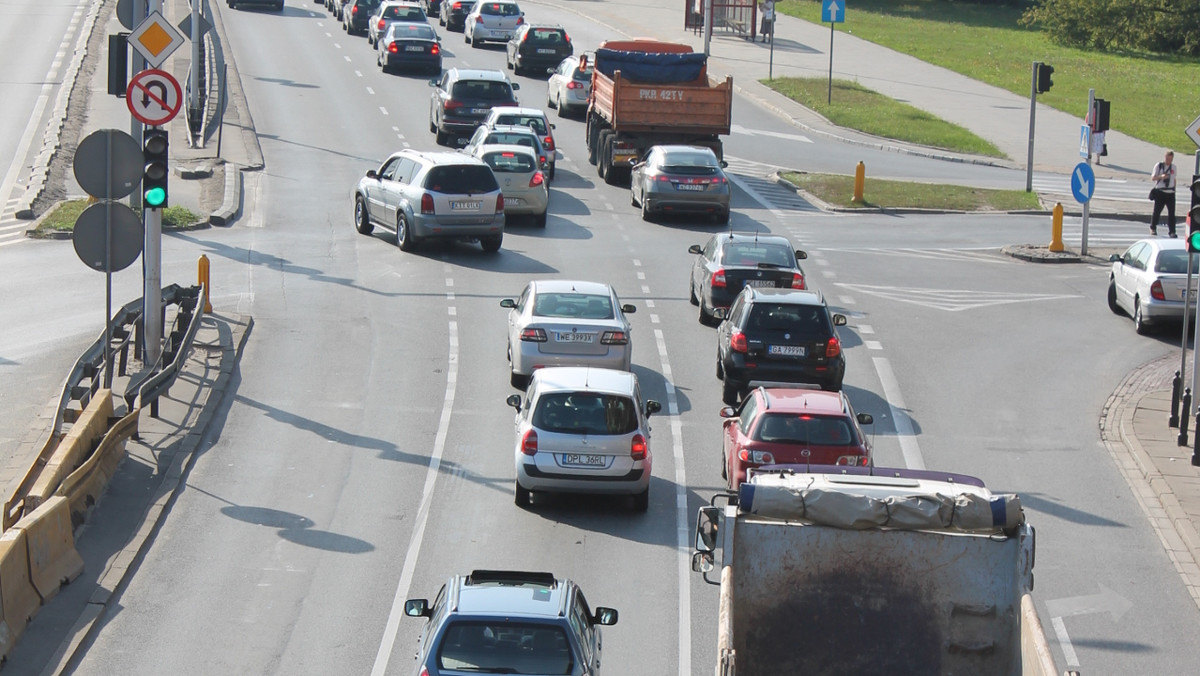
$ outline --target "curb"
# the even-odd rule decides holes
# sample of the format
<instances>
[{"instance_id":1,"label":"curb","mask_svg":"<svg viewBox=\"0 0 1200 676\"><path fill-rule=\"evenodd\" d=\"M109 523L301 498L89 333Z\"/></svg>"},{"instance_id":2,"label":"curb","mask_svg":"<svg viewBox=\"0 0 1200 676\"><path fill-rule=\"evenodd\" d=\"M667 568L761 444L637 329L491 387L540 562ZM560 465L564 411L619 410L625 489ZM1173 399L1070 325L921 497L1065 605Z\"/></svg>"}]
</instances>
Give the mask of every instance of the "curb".
<instances>
[{"instance_id":1,"label":"curb","mask_svg":"<svg viewBox=\"0 0 1200 676\"><path fill-rule=\"evenodd\" d=\"M224 169L224 198L221 206L209 216L208 223L215 226L229 226L236 218L240 210L242 185L242 170L234 164L225 164Z\"/></svg>"}]
</instances>

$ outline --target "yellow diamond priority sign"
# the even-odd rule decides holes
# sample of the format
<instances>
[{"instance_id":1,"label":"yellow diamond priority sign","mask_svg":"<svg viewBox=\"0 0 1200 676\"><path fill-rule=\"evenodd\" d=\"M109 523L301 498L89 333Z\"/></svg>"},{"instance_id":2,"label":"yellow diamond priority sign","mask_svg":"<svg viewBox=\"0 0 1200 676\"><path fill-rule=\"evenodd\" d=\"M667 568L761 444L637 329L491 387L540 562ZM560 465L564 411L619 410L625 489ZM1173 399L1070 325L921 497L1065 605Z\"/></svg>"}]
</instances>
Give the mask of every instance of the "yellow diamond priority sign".
<instances>
[{"instance_id":1,"label":"yellow diamond priority sign","mask_svg":"<svg viewBox=\"0 0 1200 676\"><path fill-rule=\"evenodd\" d=\"M133 30L128 39L130 45L140 53L151 66L157 68L179 47L185 42L184 36L158 12L152 12L140 23Z\"/></svg>"}]
</instances>

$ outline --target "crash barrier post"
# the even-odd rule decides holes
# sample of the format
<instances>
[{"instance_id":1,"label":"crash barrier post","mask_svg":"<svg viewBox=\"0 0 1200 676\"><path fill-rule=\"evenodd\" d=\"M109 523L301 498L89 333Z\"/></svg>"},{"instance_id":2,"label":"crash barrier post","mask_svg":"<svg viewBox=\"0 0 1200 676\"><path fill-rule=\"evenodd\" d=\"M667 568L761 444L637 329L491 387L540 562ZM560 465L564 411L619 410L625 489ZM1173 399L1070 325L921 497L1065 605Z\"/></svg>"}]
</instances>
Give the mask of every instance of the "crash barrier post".
<instances>
[{"instance_id":1,"label":"crash barrier post","mask_svg":"<svg viewBox=\"0 0 1200 676\"><path fill-rule=\"evenodd\" d=\"M865 176L865 163L861 161L856 165L854 184L854 188L853 201L859 203L864 202Z\"/></svg>"},{"instance_id":2,"label":"crash barrier post","mask_svg":"<svg viewBox=\"0 0 1200 676\"><path fill-rule=\"evenodd\" d=\"M206 290L210 288L210 262L207 256L203 254L198 258L198 284L206 289L203 311L206 314L212 314L212 306Z\"/></svg>"},{"instance_id":3,"label":"crash barrier post","mask_svg":"<svg viewBox=\"0 0 1200 676\"><path fill-rule=\"evenodd\" d=\"M24 513L28 514L56 492L64 479L78 468L91 454L97 443L108 430L113 412L112 390L104 389L98 392L51 455L25 499Z\"/></svg>"},{"instance_id":4,"label":"crash barrier post","mask_svg":"<svg viewBox=\"0 0 1200 676\"><path fill-rule=\"evenodd\" d=\"M27 535L23 530L11 529L0 535L0 611L2 623L0 637L0 657L6 658L29 622L39 610L41 600L30 579Z\"/></svg>"},{"instance_id":5,"label":"crash barrier post","mask_svg":"<svg viewBox=\"0 0 1200 676\"><path fill-rule=\"evenodd\" d=\"M1057 202L1052 212L1052 240L1048 247L1049 251L1054 252L1060 252L1064 251L1065 247L1062 237L1063 223L1063 205Z\"/></svg>"},{"instance_id":6,"label":"crash barrier post","mask_svg":"<svg viewBox=\"0 0 1200 676\"><path fill-rule=\"evenodd\" d=\"M1022 676L1058 676L1051 651L1033 601L1030 594L1023 594L1021 600L1020 641L1021 647L1022 671Z\"/></svg>"},{"instance_id":7,"label":"crash barrier post","mask_svg":"<svg viewBox=\"0 0 1200 676\"><path fill-rule=\"evenodd\" d=\"M161 356L161 367L147 379L128 389L125 396L129 408L145 408L149 402L151 418L157 418L158 397L168 392L189 355L195 336L202 321L204 313L196 310L207 302L208 294L208 286L198 286L176 291L175 300L179 306L174 322L174 328L168 337Z\"/></svg>"},{"instance_id":8,"label":"crash barrier post","mask_svg":"<svg viewBox=\"0 0 1200 676\"><path fill-rule=\"evenodd\" d=\"M27 516L23 517L13 528L24 531L27 536L29 575L44 605L66 584L80 575L84 567L84 562L75 547L69 501L64 496L53 496Z\"/></svg>"},{"instance_id":9,"label":"crash barrier post","mask_svg":"<svg viewBox=\"0 0 1200 676\"><path fill-rule=\"evenodd\" d=\"M126 441L136 433L140 409L136 409L122 418L107 431L99 445L89 458L73 472L63 480L55 493L69 500L72 524L77 527L85 521L87 510L98 501L124 455Z\"/></svg>"}]
</instances>

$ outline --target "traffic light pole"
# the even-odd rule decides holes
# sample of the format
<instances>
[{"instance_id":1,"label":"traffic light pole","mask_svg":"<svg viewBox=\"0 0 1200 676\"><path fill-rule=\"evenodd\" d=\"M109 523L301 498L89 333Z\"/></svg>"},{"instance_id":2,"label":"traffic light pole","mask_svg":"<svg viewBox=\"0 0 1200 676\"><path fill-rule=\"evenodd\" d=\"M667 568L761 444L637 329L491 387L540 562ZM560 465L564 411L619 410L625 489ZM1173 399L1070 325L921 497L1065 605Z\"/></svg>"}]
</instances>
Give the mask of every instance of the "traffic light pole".
<instances>
[{"instance_id":1,"label":"traffic light pole","mask_svg":"<svg viewBox=\"0 0 1200 676\"><path fill-rule=\"evenodd\" d=\"M161 354L163 334L161 266L162 209L143 207L143 217L145 229L143 255L144 284L143 295L143 331L145 346L143 365L156 365ZM162 11L164 0L142 0L148 2L148 13Z\"/></svg>"},{"instance_id":2,"label":"traffic light pole","mask_svg":"<svg viewBox=\"0 0 1200 676\"><path fill-rule=\"evenodd\" d=\"M1087 256L1088 234L1088 226L1090 210L1090 199L1083 203L1082 209L1081 232L1081 239L1080 256ZM1095 122L1092 120L1093 115L1095 96L1095 88L1090 88L1089 95L1087 124L1091 125ZM1086 156L1086 162L1090 167L1092 158L1091 149L1090 136Z\"/></svg>"}]
</instances>

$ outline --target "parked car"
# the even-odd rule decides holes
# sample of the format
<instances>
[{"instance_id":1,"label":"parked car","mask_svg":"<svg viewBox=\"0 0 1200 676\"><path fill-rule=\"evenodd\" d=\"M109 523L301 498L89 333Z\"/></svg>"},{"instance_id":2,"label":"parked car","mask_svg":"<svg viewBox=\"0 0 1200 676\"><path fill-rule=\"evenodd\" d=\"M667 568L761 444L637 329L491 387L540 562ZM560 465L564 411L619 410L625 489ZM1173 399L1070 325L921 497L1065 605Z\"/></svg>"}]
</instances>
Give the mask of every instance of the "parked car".
<instances>
[{"instance_id":1,"label":"parked car","mask_svg":"<svg viewBox=\"0 0 1200 676\"><path fill-rule=\"evenodd\" d=\"M549 155L542 146L541 137L529 127L513 125L498 125L492 128L485 125L480 125L462 150L470 154L476 154L477 148L482 145L490 145L509 144L525 146L533 150L537 155L539 162L539 166L546 175L546 180L549 181Z\"/></svg>"},{"instance_id":2,"label":"parked car","mask_svg":"<svg viewBox=\"0 0 1200 676\"><path fill-rule=\"evenodd\" d=\"M765 234L725 232L712 235L704 246L692 245L687 251L696 255L690 272L689 285L689 297L691 304L699 306L699 322L706 325L713 322L713 310L718 307L728 308L744 287L806 289L806 276L798 261L807 259L807 252L794 249L786 237Z\"/></svg>"},{"instance_id":3,"label":"parked car","mask_svg":"<svg viewBox=\"0 0 1200 676\"><path fill-rule=\"evenodd\" d=\"M583 114L587 107L592 85L594 57L590 57L583 60L578 56L571 56L562 60L550 75L547 88L547 107L557 110L558 117L564 117L570 114Z\"/></svg>"},{"instance_id":4,"label":"parked car","mask_svg":"<svg viewBox=\"0 0 1200 676\"><path fill-rule=\"evenodd\" d=\"M830 313L825 300L819 291L763 288L746 286L728 310L718 308L714 314L723 320L717 330L717 377L723 381L723 402L735 406L747 390L750 380L791 383L813 383L828 391L841 391L845 370L845 360L835 327L847 324L844 315Z\"/></svg>"},{"instance_id":5,"label":"parked car","mask_svg":"<svg viewBox=\"0 0 1200 676\"><path fill-rule=\"evenodd\" d=\"M366 34L371 16L381 4L381 0L348 0L343 7L341 14L341 20L344 31L351 35Z\"/></svg>"},{"instance_id":6,"label":"parked car","mask_svg":"<svg viewBox=\"0 0 1200 676\"><path fill-rule=\"evenodd\" d=\"M625 315L635 312L635 306L621 303L613 289L607 284L593 282L562 280L536 280L529 283L517 299L507 298L500 301L501 307L508 308L507 333L508 356L510 363L510 381L514 387L522 387L537 369L550 366L594 366L629 371L632 360L631 327Z\"/></svg>"},{"instance_id":7,"label":"parked car","mask_svg":"<svg viewBox=\"0 0 1200 676\"><path fill-rule=\"evenodd\" d=\"M518 27L524 23L524 14L515 1L490 1L478 0L464 21L464 41L474 47L481 47L486 41L499 42L508 42Z\"/></svg>"},{"instance_id":8,"label":"parked car","mask_svg":"<svg viewBox=\"0 0 1200 676\"><path fill-rule=\"evenodd\" d=\"M466 17L471 11L475 4L474 0L443 0L438 13L439 17L439 24L446 27L450 31L464 31Z\"/></svg>"},{"instance_id":9,"label":"parked car","mask_svg":"<svg viewBox=\"0 0 1200 676\"><path fill-rule=\"evenodd\" d=\"M633 496L635 511L644 512L648 509L652 460L648 417L662 408L656 401L642 401L637 377L632 373L601 368L573 367L555 367L538 370L534 375L524 400L517 394L508 396L507 403L516 410L515 462L516 466L515 503L523 508L530 504L533 493L552 492L628 494Z\"/></svg>"},{"instance_id":10,"label":"parked car","mask_svg":"<svg viewBox=\"0 0 1200 676\"><path fill-rule=\"evenodd\" d=\"M417 648L415 673L421 676L436 676L453 673L600 675L601 651L601 627L617 624L618 611L604 607L590 608L578 584L550 573L492 570L476 570L466 576L455 575L440 588L432 604L426 599L408 599L403 606L406 616L427 618Z\"/></svg>"},{"instance_id":11,"label":"parked car","mask_svg":"<svg viewBox=\"0 0 1200 676\"><path fill-rule=\"evenodd\" d=\"M384 0L368 20L367 42L373 47L377 47L377 43L387 32L389 25L398 22L420 24L428 24L425 13L416 2L399 2L391 0Z\"/></svg>"},{"instance_id":12,"label":"parked car","mask_svg":"<svg viewBox=\"0 0 1200 676\"><path fill-rule=\"evenodd\" d=\"M483 123L490 127L501 125L517 125L529 127L538 134L547 153L549 161L549 179L554 179L556 160L556 145L553 133L554 125L550 123L544 111L534 108L528 108L516 106L501 106L497 105L489 112Z\"/></svg>"},{"instance_id":13,"label":"parked car","mask_svg":"<svg viewBox=\"0 0 1200 676\"><path fill-rule=\"evenodd\" d=\"M432 27L427 24L401 23L392 23L377 46L377 63L384 73L402 68L418 68L440 73L442 68L442 56L440 38Z\"/></svg>"},{"instance_id":14,"label":"parked car","mask_svg":"<svg viewBox=\"0 0 1200 676\"><path fill-rule=\"evenodd\" d=\"M871 463L871 446L860 426L873 423L873 416L864 413L856 414L844 393L799 387L760 386L750 392L737 410L732 407L723 408L722 476L734 493L746 479L748 470L768 465L793 463L797 464L867 466Z\"/></svg>"},{"instance_id":15,"label":"parked car","mask_svg":"<svg viewBox=\"0 0 1200 676\"><path fill-rule=\"evenodd\" d=\"M520 88L519 84L511 82L504 72L491 70L472 70L451 68L438 79L428 82L435 90L431 97L429 120L430 131L436 133L436 140L439 145L446 145L451 138L474 133L475 129L486 120L493 106L515 106L519 103L514 92Z\"/></svg>"},{"instance_id":16,"label":"parked car","mask_svg":"<svg viewBox=\"0 0 1200 676\"><path fill-rule=\"evenodd\" d=\"M1143 335L1150 332L1153 325L1169 321L1182 321L1185 316L1185 291L1187 286L1188 253L1186 239L1144 239L1136 242L1122 254L1110 256L1111 267L1107 296L1109 308L1115 313L1127 312L1132 318L1136 332ZM1200 256L1191 254L1193 274L1200 272ZM1193 282L1192 303L1188 316L1194 316L1197 290Z\"/></svg>"},{"instance_id":17,"label":"parked car","mask_svg":"<svg viewBox=\"0 0 1200 676\"><path fill-rule=\"evenodd\" d=\"M455 152L427 152L405 149L390 156L379 168L367 171L353 191L355 226L360 234L370 234L377 225L395 231L398 246L404 251L414 251L422 241L437 238L478 240L485 251L494 252L501 247L505 222L503 194L492 170L479 159Z\"/></svg>"},{"instance_id":18,"label":"parked car","mask_svg":"<svg viewBox=\"0 0 1200 676\"><path fill-rule=\"evenodd\" d=\"M633 164L631 172L631 204L641 207L642 220L649 221L659 215L674 214L700 214L709 216L718 224L727 224L730 216L730 184L723 170L727 163L718 159L712 149L699 146L663 145L652 147L643 160Z\"/></svg>"},{"instance_id":19,"label":"parked car","mask_svg":"<svg viewBox=\"0 0 1200 676\"><path fill-rule=\"evenodd\" d=\"M528 72L541 75L556 67L564 58L573 55L573 47L569 36L564 28L558 25L544 25L522 24L506 44L506 66L518 75Z\"/></svg>"},{"instance_id":20,"label":"parked car","mask_svg":"<svg viewBox=\"0 0 1200 676\"><path fill-rule=\"evenodd\" d=\"M532 148L516 145L481 145L476 148L475 155L486 163L493 171L503 193L507 223L511 224L513 216L530 216L537 227L545 228L547 221L549 195L547 183L537 156Z\"/></svg>"}]
</instances>

